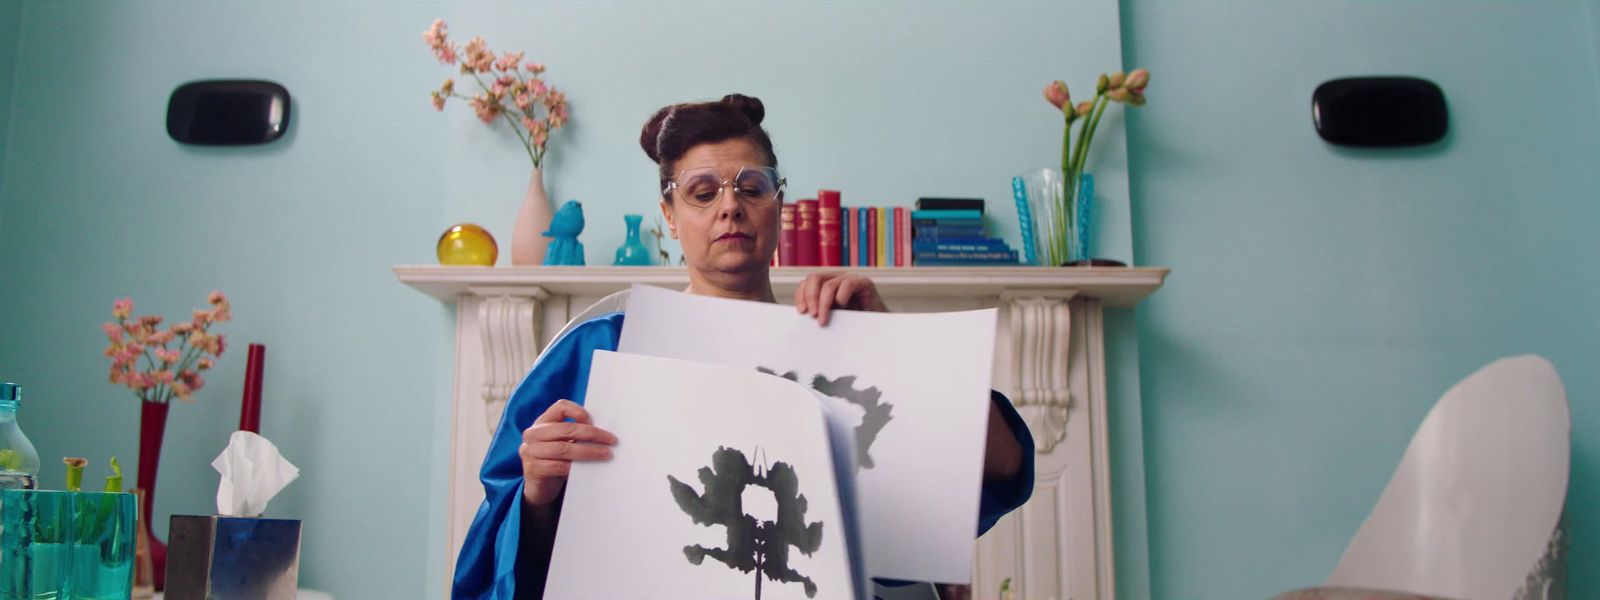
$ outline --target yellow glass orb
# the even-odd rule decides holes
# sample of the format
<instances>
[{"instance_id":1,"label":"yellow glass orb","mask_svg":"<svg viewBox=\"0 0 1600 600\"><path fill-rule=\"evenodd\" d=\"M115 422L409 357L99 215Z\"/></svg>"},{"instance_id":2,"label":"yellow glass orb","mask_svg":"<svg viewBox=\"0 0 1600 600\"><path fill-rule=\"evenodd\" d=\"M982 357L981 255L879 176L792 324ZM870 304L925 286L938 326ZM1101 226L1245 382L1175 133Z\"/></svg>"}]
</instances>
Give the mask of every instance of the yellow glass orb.
<instances>
[{"instance_id":1,"label":"yellow glass orb","mask_svg":"<svg viewBox=\"0 0 1600 600\"><path fill-rule=\"evenodd\" d=\"M463 223L448 228L438 240L436 251L439 263L443 265L466 265L493 266L497 260L498 248L494 239L488 231L477 225L469 223Z\"/></svg>"}]
</instances>

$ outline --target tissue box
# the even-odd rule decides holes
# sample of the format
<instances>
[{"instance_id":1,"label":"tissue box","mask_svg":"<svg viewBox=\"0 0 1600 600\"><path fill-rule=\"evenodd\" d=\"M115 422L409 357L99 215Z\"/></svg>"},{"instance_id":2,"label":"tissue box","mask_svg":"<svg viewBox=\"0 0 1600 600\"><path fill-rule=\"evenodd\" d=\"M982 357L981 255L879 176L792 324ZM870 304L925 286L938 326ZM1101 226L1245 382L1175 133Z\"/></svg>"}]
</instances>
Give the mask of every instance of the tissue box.
<instances>
[{"instance_id":1,"label":"tissue box","mask_svg":"<svg viewBox=\"0 0 1600 600\"><path fill-rule=\"evenodd\" d=\"M299 520L214 516L173 515L170 522L164 597L169 600L295 600L297 586L301 524Z\"/></svg>"}]
</instances>

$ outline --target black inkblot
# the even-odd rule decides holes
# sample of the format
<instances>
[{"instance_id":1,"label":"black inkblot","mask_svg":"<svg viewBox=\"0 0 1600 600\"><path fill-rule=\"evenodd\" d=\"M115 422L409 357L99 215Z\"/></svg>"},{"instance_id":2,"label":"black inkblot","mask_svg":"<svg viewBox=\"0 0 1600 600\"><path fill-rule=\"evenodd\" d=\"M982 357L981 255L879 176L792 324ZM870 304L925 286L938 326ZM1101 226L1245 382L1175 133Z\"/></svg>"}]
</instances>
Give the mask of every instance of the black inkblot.
<instances>
[{"instance_id":1,"label":"black inkblot","mask_svg":"<svg viewBox=\"0 0 1600 600\"><path fill-rule=\"evenodd\" d=\"M856 376L848 375L831 380L820 374L813 377L810 387L826 395L842 399L862 407L864 415L860 424L855 428L857 463L861 469L871 469L876 465L868 451L883 429L893 418L891 414L893 404L881 401L882 392L876 387L861 389L855 388ZM798 382L800 377L796 371L790 371L780 375L774 370L757 366L758 371Z\"/></svg>"},{"instance_id":2,"label":"black inkblot","mask_svg":"<svg viewBox=\"0 0 1600 600\"><path fill-rule=\"evenodd\" d=\"M799 491L798 474L792 466L781 461L758 471L741 451L720 446L712 458L712 466L698 469L698 477L704 488L704 494L697 493L692 487L668 475L669 485L676 504L698 524L706 526L725 525L727 532L727 548L707 548L697 545L683 547L689 563L699 565L709 556L740 572L755 572L755 599L760 600L763 573L770 580L786 583L802 583L808 599L816 596L817 585L809 578L788 567L790 545L809 557L820 547L824 522L805 523L807 500ZM776 521L761 521L743 512L742 502L744 489L752 485L765 488L773 492L777 505Z\"/></svg>"}]
</instances>

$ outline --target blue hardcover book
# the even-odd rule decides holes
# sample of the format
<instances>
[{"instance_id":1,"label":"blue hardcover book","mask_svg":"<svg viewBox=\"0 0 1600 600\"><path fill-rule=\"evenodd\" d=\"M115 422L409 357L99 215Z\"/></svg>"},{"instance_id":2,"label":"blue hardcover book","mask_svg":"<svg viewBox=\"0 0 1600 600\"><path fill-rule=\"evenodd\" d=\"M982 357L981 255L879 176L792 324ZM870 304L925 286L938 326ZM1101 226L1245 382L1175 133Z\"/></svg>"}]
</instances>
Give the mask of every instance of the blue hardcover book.
<instances>
[{"instance_id":1,"label":"blue hardcover book","mask_svg":"<svg viewBox=\"0 0 1600 600\"><path fill-rule=\"evenodd\" d=\"M913 239L938 238L985 237L987 232L983 227L959 226L914 226L913 231Z\"/></svg>"},{"instance_id":2,"label":"blue hardcover book","mask_svg":"<svg viewBox=\"0 0 1600 600\"><path fill-rule=\"evenodd\" d=\"M853 208L854 218L852 226L856 228L858 245L855 250L857 266L869 266L871 262L867 254L869 246L869 233L867 228L868 222L866 215L867 208L863 207Z\"/></svg>"},{"instance_id":3,"label":"blue hardcover book","mask_svg":"<svg viewBox=\"0 0 1600 600\"><path fill-rule=\"evenodd\" d=\"M847 207L841 207L840 212L840 228L841 266L851 266L854 258L850 252L850 246L849 242L852 231L852 211Z\"/></svg>"},{"instance_id":4,"label":"blue hardcover book","mask_svg":"<svg viewBox=\"0 0 1600 600\"><path fill-rule=\"evenodd\" d=\"M1025 185L1022 177L1014 177L1012 181L1013 194L1017 209L1026 264L1033 265L1038 264L1035 247L1033 217L1027 198Z\"/></svg>"},{"instance_id":5,"label":"blue hardcover book","mask_svg":"<svg viewBox=\"0 0 1600 600\"><path fill-rule=\"evenodd\" d=\"M924 266L934 267L945 266L953 267L962 266L971 267L1016 266L1022 266L1015 259L997 259L987 260L971 259L949 260L927 259L918 259L917 266Z\"/></svg>"},{"instance_id":6,"label":"blue hardcover book","mask_svg":"<svg viewBox=\"0 0 1600 600\"><path fill-rule=\"evenodd\" d=\"M955 261L962 260L985 261L1002 261L1017 262L1017 253L1013 250L1005 251L963 251L941 252L924 252L917 255L918 261Z\"/></svg>"},{"instance_id":7,"label":"blue hardcover book","mask_svg":"<svg viewBox=\"0 0 1600 600\"><path fill-rule=\"evenodd\" d=\"M890 207L885 210L885 215L888 220L884 228L885 233L884 238L884 242L886 246L885 259L885 266L896 266L896 250L898 245L895 240L894 209Z\"/></svg>"},{"instance_id":8,"label":"blue hardcover book","mask_svg":"<svg viewBox=\"0 0 1600 600\"><path fill-rule=\"evenodd\" d=\"M913 246L913 253L934 252L967 251L1010 251L1011 249L1003 240L990 240L963 243L943 242L916 242Z\"/></svg>"},{"instance_id":9,"label":"blue hardcover book","mask_svg":"<svg viewBox=\"0 0 1600 600\"><path fill-rule=\"evenodd\" d=\"M952 220L956 219L969 220L981 220L982 216L982 212L978 210L914 210L911 214L912 220Z\"/></svg>"},{"instance_id":10,"label":"blue hardcover book","mask_svg":"<svg viewBox=\"0 0 1600 600\"><path fill-rule=\"evenodd\" d=\"M943 227L974 227L981 228L985 226L980 219L919 219L913 218L911 223L913 227L928 227L932 226Z\"/></svg>"}]
</instances>

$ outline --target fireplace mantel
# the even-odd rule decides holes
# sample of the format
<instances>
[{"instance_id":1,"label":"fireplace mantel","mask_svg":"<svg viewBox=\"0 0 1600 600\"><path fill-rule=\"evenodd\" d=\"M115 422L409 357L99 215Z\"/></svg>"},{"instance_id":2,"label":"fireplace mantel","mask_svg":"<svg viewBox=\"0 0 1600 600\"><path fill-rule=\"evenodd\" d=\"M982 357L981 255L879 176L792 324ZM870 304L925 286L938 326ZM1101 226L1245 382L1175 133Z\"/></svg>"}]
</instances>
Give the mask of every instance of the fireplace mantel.
<instances>
[{"instance_id":1,"label":"fireplace mantel","mask_svg":"<svg viewBox=\"0 0 1600 600\"><path fill-rule=\"evenodd\" d=\"M993 386L1009 396L1028 423L1036 442L1036 477L1034 498L979 540L974 586L980 590L998 589L1000 581L1010 577L1018 596L1111 600L1115 598L1102 307L1133 307L1161 286L1169 271L1163 268L922 267L918 268L837 268L871 277L891 310L909 312L995 308L999 310ZM399 281L456 308L456 340L452 407L448 547L433 550L453 571L457 550L483 495L477 471L505 402L543 348L568 320L602 297L637 283L682 289L689 283L686 269L670 267L468 267L421 265L393 267ZM771 277L778 300L787 303L798 283L816 268L774 268Z\"/></svg>"}]
</instances>

